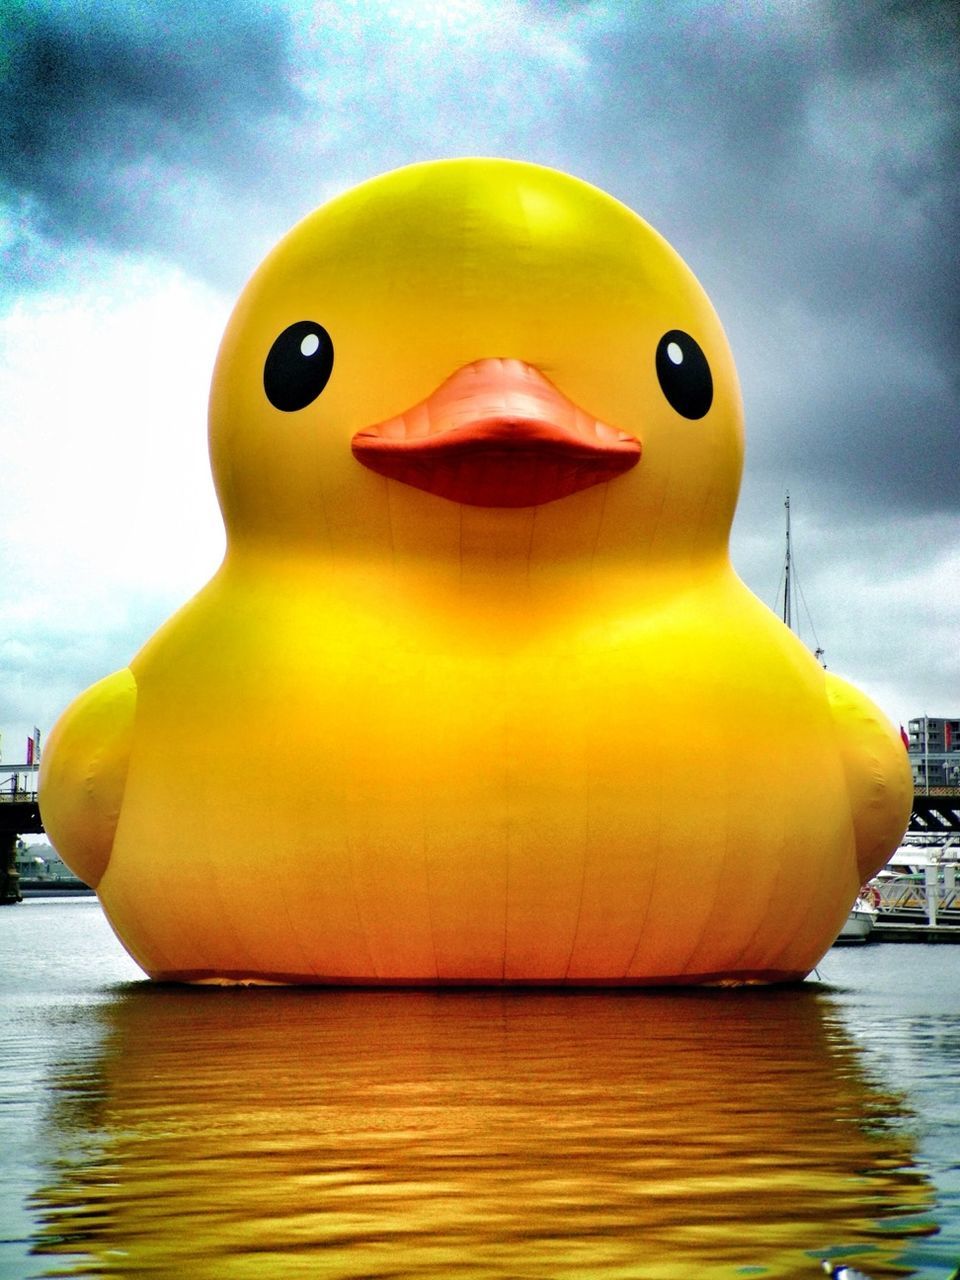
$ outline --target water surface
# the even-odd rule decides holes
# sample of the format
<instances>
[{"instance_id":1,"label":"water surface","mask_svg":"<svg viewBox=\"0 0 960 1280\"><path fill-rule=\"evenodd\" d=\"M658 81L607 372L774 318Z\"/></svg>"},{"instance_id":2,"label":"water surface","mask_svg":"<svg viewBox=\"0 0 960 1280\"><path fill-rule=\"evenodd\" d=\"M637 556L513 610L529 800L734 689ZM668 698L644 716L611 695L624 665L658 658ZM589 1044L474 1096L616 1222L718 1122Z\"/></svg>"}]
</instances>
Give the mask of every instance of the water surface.
<instances>
[{"instance_id":1,"label":"water surface","mask_svg":"<svg viewBox=\"0 0 960 1280\"><path fill-rule=\"evenodd\" d=\"M830 952L816 980L791 989L640 993L352 992L157 987L144 981L113 938L94 899L33 901L0 912L0 1274L7 1276L362 1277L624 1277L663 1280L742 1276L817 1277L822 1257L852 1261L870 1276L949 1277L960 1258L960 948L885 946Z\"/></svg>"}]
</instances>

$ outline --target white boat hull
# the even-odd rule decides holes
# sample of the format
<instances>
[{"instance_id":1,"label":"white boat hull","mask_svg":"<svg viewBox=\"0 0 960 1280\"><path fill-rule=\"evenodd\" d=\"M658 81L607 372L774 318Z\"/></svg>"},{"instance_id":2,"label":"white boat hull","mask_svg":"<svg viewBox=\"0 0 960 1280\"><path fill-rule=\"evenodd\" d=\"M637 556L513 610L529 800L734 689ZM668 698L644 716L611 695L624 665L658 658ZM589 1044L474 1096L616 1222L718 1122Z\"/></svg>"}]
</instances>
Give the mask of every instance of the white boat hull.
<instances>
[{"instance_id":1,"label":"white boat hull","mask_svg":"<svg viewBox=\"0 0 960 1280\"><path fill-rule=\"evenodd\" d=\"M869 938L874 926L876 913L870 905L858 898L833 945L860 944L866 942Z\"/></svg>"}]
</instances>

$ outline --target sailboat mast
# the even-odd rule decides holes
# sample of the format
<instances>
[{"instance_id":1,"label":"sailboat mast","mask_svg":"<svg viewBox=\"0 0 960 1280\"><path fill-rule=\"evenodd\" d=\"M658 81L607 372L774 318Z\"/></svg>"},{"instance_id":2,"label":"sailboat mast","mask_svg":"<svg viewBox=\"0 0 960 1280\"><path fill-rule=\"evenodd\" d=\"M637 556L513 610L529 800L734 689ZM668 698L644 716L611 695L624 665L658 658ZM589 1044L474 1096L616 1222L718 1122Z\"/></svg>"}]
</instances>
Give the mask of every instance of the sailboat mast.
<instances>
[{"instance_id":1,"label":"sailboat mast","mask_svg":"<svg viewBox=\"0 0 960 1280\"><path fill-rule=\"evenodd\" d=\"M792 630L791 568L790 498L787 492L785 502L786 524L786 550L784 580L783 621Z\"/></svg>"}]
</instances>

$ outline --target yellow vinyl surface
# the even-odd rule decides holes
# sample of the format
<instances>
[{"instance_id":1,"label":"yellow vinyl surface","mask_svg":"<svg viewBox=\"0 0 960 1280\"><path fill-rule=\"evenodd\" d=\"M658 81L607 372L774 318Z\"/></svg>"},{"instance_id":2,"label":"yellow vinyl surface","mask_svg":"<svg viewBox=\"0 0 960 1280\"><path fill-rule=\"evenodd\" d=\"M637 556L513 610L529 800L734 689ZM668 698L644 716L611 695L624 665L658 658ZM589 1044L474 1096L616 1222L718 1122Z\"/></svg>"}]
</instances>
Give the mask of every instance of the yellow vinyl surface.
<instances>
[{"instance_id":1,"label":"yellow vinyl surface","mask_svg":"<svg viewBox=\"0 0 960 1280\"><path fill-rule=\"evenodd\" d=\"M305 218L270 254L243 291L221 345L210 398L211 459L229 542L219 573L119 672L81 696L52 732L41 771L41 812L55 848L97 891L119 937L151 977L190 980L364 983L628 983L779 980L805 976L833 941L859 888L897 846L910 810L911 776L900 738L872 703L830 675L734 575L727 552L742 463L742 411L734 363L716 313L689 270L656 231L611 197L564 174L514 161L462 160L412 166L362 185ZM467 367L488 361L538 374L578 412L641 445L636 466L554 500L498 507L453 500L363 466L351 449L356 434L401 419ZM332 367L323 390L301 409L278 409L265 394L265 363L279 336L302 320L321 325L332 343ZM657 345L674 330L693 338L709 364L713 399L701 417L686 417L669 403L658 376ZM494 467L509 467L510 431L527 429L505 398ZM459 491L472 454L443 461Z\"/></svg>"}]
</instances>

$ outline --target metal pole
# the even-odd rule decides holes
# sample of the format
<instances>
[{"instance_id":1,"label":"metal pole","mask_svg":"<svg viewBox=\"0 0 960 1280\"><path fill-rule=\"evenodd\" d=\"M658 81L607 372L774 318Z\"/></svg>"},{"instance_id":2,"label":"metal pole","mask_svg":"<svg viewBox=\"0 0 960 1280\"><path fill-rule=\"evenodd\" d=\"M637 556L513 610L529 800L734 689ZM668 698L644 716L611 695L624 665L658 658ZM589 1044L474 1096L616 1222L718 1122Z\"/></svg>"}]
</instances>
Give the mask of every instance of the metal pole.
<instances>
[{"instance_id":1,"label":"metal pole","mask_svg":"<svg viewBox=\"0 0 960 1280\"><path fill-rule=\"evenodd\" d=\"M937 925L938 892L939 868L937 864L930 864L925 867L925 885L926 901L928 924L932 927Z\"/></svg>"},{"instance_id":2,"label":"metal pole","mask_svg":"<svg viewBox=\"0 0 960 1280\"><path fill-rule=\"evenodd\" d=\"M785 500L786 526L786 549L784 587L783 622L792 630L792 616L791 583L790 579L791 573L790 517L790 503L789 492L787 492Z\"/></svg>"}]
</instances>

